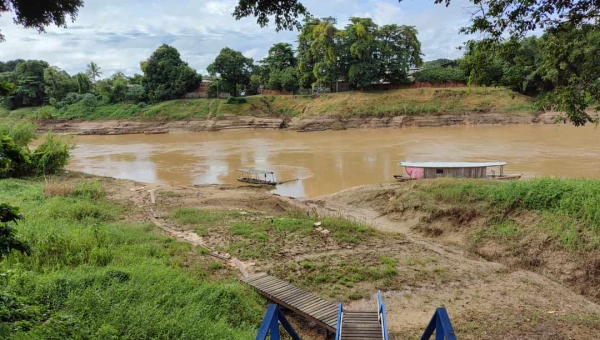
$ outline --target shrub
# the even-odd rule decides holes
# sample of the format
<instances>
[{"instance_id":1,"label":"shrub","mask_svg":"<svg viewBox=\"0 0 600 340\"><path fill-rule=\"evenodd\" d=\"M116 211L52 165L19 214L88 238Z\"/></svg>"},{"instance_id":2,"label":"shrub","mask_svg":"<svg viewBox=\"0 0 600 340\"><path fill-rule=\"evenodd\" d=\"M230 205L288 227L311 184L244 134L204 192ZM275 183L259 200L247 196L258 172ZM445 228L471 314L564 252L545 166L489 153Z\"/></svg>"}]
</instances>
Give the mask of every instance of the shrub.
<instances>
[{"instance_id":1,"label":"shrub","mask_svg":"<svg viewBox=\"0 0 600 340\"><path fill-rule=\"evenodd\" d=\"M226 104L240 104L247 103L247 101L245 97L229 97L228 96Z\"/></svg>"},{"instance_id":2,"label":"shrub","mask_svg":"<svg viewBox=\"0 0 600 340\"><path fill-rule=\"evenodd\" d=\"M87 93L82 96L81 101L81 102L85 108L86 107L90 112L94 111L98 104L98 103L97 99L95 95L90 93Z\"/></svg>"},{"instance_id":3,"label":"shrub","mask_svg":"<svg viewBox=\"0 0 600 340\"><path fill-rule=\"evenodd\" d=\"M466 83L467 78L463 70L459 68L447 67L445 68L437 66L426 68L414 74L415 80L419 82L427 82L435 84L442 83L453 82L462 83Z\"/></svg>"},{"instance_id":4,"label":"shrub","mask_svg":"<svg viewBox=\"0 0 600 340\"><path fill-rule=\"evenodd\" d=\"M19 123L7 124L0 124L0 135L8 136L14 141L16 145L21 147L25 147L33 140L37 138L35 131L36 127L34 124L27 122L17 122Z\"/></svg>"},{"instance_id":5,"label":"shrub","mask_svg":"<svg viewBox=\"0 0 600 340\"><path fill-rule=\"evenodd\" d=\"M137 103L141 102L147 99L145 88L141 85L132 85L128 86L127 91L125 94L125 99L132 102Z\"/></svg>"},{"instance_id":6,"label":"shrub","mask_svg":"<svg viewBox=\"0 0 600 340\"><path fill-rule=\"evenodd\" d=\"M15 207L2 203L0 206L0 260L8 255L12 251L18 251L29 255L31 250L27 243L20 240L15 236L16 232L13 226L9 225L11 222L16 224L18 220L23 219L23 216L19 214L19 209Z\"/></svg>"},{"instance_id":7,"label":"shrub","mask_svg":"<svg viewBox=\"0 0 600 340\"><path fill-rule=\"evenodd\" d=\"M71 92L72 93L67 93L67 94L62 101L64 103L68 105L76 103L82 100L82 95L77 93Z\"/></svg>"},{"instance_id":8,"label":"shrub","mask_svg":"<svg viewBox=\"0 0 600 340\"><path fill-rule=\"evenodd\" d=\"M36 148L36 150L32 153L31 158L32 173L37 175L44 174L53 174L63 169L67 163L70 156L70 145L54 134L48 133L44 142Z\"/></svg>"},{"instance_id":9,"label":"shrub","mask_svg":"<svg viewBox=\"0 0 600 340\"><path fill-rule=\"evenodd\" d=\"M26 175L29 168L30 168L31 162L27 149L19 146L8 136L0 134L0 178L17 177Z\"/></svg>"},{"instance_id":10,"label":"shrub","mask_svg":"<svg viewBox=\"0 0 600 340\"><path fill-rule=\"evenodd\" d=\"M141 102L137 104L138 108L141 108L142 109L147 107L149 105L145 102Z\"/></svg>"}]
</instances>

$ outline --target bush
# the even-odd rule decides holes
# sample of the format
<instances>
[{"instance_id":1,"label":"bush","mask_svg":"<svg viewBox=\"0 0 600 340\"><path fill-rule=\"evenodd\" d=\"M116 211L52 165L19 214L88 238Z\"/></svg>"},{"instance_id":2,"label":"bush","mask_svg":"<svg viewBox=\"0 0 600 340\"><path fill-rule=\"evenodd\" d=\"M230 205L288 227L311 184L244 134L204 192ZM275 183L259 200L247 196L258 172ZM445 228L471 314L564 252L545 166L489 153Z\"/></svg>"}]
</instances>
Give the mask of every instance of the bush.
<instances>
[{"instance_id":1,"label":"bush","mask_svg":"<svg viewBox=\"0 0 600 340\"><path fill-rule=\"evenodd\" d=\"M128 101L131 101L135 103L138 103L146 100L147 98L146 94L145 89L142 85L132 85L128 86L127 91L125 95L125 99Z\"/></svg>"},{"instance_id":2,"label":"bush","mask_svg":"<svg viewBox=\"0 0 600 340\"><path fill-rule=\"evenodd\" d=\"M28 122L19 122L10 124L8 123L0 124L0 135L9 136L17 145L21 147L25 147L33 140L37 138L35 131L36 125Z\"/></svg>"},{"instance_id":3,"label":"bush","mask_svg":"<svg viewBox=\"0 0 600 340\"><path fill-rule=\"evenodd\" d=\"M142 109L147 107L149 105L145 102L141 102L137 104L138 108L141 108Z\"/></svg>"},{"instance_id":4,"label":"bush","mask_svg":"<svg viewBox=\"0 0 600 340\"><path fill-rule=\"evenodd\" d=\"M27 149L18 145L8 136L0 134L0 178L17 177L26 175L30 168L31 162Z\"/></svg>"},{"instance_id":5,"label":"bush","mask_svg":"<svg viewBox=\"0 0 600 340\"><path fill-rule=\"evenodd\" d=\"M44 142L36 148L31 157L32 174L40 175L43 174L53 174L63 169L67 163L70 156L70 145L54 134L48 133Z\"/></svg>"},{"instance_id":6,"label":"bush","mask_svg":"<svg viewBox=\"0 0 600 340\"><path fill-rule=\"evenodd\" d=\"M244 97L228 97L226 103L229 104L242 104L247 103L247 99Z\"/></svg>"},{"instance_id":7,"label":"bush","mask_svg":"<svg viewBox=\"0 0 600 340\"><path fill-rule=\"evenodd\" d=\"M62 101L64 103L67 105L73 104L78 102L82 99L82 95L72 92L66 95Z\"/></svg>"},{"instance_id":8,"label":"bush","mask_svg":"<svg viewBox=\"0 0 600 340\"><path fill-rule=\"evenodd\" d=\"M98 104L98 103L97 99L95 95L90 93L87 93L82 96L81 101L81 102L85 108L86 107L90 112L94 111Z\"/></svg>"},{"instance_id":9,"label":"bush","mask_svg":"<svg viewBox=\"0 0 600 340\"><path fill-rule=\"evenodd\" d=\"M426 68L414 74L415 80L419 82L427 82L435 84L451 82L466 83L467 77L463 70L457 67L448 67L444 68L439 66L432 67Z\"/></svg>"}]
</instances>

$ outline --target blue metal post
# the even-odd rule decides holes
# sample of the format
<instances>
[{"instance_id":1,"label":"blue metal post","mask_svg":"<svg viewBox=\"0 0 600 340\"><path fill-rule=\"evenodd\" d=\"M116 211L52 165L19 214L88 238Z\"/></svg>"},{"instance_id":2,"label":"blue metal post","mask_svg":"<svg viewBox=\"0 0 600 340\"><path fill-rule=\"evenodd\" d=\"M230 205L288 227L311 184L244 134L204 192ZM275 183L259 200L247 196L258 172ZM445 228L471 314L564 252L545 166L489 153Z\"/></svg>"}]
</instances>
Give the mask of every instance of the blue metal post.
<instances>
[{"instance_id":1,"label":"blue metal post","mask_svg":"<svg viewBox=\"0 0 600 340\"><path fill-rule=\"evenodd\" d=\"M343 310L343 306L341 302L339 304L337 321L336 325L336 329L335 340L339 340L340 338L341 329L342 323L341 325L342 320Z\"/></svg>"},{"instance_id":2,"label":"blue metal post","mask_svg":"<svg viewBox=\"0 0 600 340\"><path fill-rule=\"evenodd\" d=\"M265 340L270 332L270 340L279 340L281 339L280 335L279 324L280 323L291 337L294 340L301 340L299 336L285 317L276 304L271 304L268 308L264 318L262 322L257 335L256 340Z\"/></svg>"}]
</instances>

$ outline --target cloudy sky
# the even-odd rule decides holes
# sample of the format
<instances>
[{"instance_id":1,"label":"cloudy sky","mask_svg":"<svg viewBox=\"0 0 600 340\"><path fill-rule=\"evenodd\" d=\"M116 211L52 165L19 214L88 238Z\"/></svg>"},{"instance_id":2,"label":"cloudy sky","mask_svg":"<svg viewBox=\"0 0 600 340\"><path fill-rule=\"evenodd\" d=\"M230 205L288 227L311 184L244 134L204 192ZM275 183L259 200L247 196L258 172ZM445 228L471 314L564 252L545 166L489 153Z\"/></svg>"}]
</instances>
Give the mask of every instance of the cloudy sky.
<instances>
[{"instance_id":1,"label":"cloudy sky","mask_svg":"<svg viewBox=\"0 0 600 340\"><path fill-rule=\"evenodd\" d=\"M39 34L34 30L27 30L13 24L11 13L5 13L0 19L0 29L6 37L6 42L0 44L0 60L4 61L18 58L27 59L42 59L73 74L84 70L87 63L93 61L99 64L106 76L120 70L127 74L140 73L139 62L146 59L158 47L164 43L174 46L180 51L183 59L202 74L223 47L231 47L256 60L263 59L272 43L288 42L294 45L297 32L276 32L273 27L260 28L252 17L237 22L231 15L236 4L235 0L86 0L75 23L69 24L67 28L48 27L46 34ZM469 18L467 0L455 0L449 8L432 4L433 0L404 0L401 4L396 0L303 0L302 2L312 14L319 17L332 16L337 18L342 28L351 16L370 17L378 24L401 24L417 26L425 60L447 57L454 58L460 56L462 52L455 50L468 38L458 34L458 29L468 23Z\"/></svg>"}]
</instances>

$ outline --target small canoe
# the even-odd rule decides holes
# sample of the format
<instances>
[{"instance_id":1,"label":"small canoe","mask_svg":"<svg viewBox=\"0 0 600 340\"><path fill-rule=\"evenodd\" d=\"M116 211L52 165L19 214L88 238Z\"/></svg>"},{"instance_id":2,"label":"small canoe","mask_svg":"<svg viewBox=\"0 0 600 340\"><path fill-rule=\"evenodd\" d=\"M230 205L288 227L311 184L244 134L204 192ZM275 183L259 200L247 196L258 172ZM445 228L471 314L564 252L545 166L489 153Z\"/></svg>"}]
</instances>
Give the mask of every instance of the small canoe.
<instances>
[{"instance_id":1,"label":"small canoe","mask_svg":"<svg viewBox=\"0 0 600 340\"><path fill-rule=\"evenodd\" d=\"M240 177L236 179L238 180L238 181L251 184L267 185L276 186L277 184L277 182L272 181L264 180L253 178Z\"/></svg>"},{"instance_id":2,"label":"small canoe","mask_svg":"<svg viewBox=\"0 0 600 340\"><path fill-rule=\"evenodd\" d=\"M399 175L394 175L394 177L397 181L402 182L404 182L414 180L413 178L405 176Z\"/></svg>"}]
</instances>

